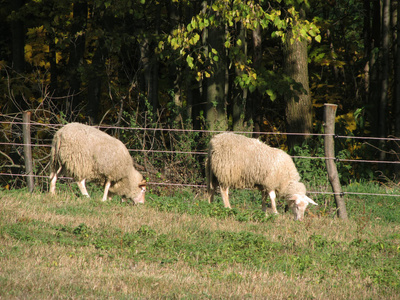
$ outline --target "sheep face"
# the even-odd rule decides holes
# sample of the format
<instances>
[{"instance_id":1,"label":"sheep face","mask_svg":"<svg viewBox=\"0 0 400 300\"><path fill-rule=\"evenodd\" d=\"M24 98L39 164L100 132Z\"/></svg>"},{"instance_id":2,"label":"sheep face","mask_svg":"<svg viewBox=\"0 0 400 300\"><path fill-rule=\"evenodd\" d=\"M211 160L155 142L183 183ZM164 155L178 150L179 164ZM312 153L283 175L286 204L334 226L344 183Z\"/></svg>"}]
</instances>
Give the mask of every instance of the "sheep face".
<instances>
[{"instance_id":1,"label":"sheep face","mask_svg":"<svg viewBox=\"0 0 400 300\"><path fill-rule=\"evenodd\" d=\"M296 220L302 221L303 220L305 211L308 205L308 204L319 205L305 195L295 194L287 200L291 201L290 202L289 206L293 213L295 221Z\"/></svg>"},{"instance_id":2,"label":"sheep face","mask_svg":"<svg viewBox=\"0 0 400 300\"><path fill-rule=\"evenodd\" d=\"M144 203L145 201L146 184L146 180L142 180L140 184L138 186L140 189L140 193L133 199L134 203Z\"/></svg>"},{"instance_id":3,"label":"sheep face","mask_svg":"<svg viewBox=\"0 0 400 300\"><path fill-rule=\"evenodd\" d=\"M116 183L110 187L110 191L112 194L116 194L122 197L124 202L126 199L124 198L131 200L136 204L145 202L145 197L146 187L145 182L142 186L142 184L136 185L136 187L130 187L126 190L123 188L125 184L124 185L124 181L121 181ZM132 184L128 184L128 186L131 186L135 184L133 182Z\"/></svg>"},{"instance_id":4,"label":"sheep face","mask_svg":"<svg viewBox=\"0 0 400 300\"><path fill-rule=\"evenodd\" d=\"M128 176L119 181L114 183L110 188L110 192L117 194L122 197L125 197L131 200L135 203L145 203L146 182L143 178L141 174L132 167L131 171L128 174Z\"/></svg>"}]
</instances>

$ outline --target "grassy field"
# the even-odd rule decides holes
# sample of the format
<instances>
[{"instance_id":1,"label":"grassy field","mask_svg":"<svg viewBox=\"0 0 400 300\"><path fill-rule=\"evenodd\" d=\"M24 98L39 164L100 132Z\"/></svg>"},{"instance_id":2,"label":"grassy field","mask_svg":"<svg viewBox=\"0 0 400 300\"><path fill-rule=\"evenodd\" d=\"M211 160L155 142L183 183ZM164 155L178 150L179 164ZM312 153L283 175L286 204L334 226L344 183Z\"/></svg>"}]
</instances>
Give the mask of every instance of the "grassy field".
<instances>
[{"instance_id":1,"label":"grassy field","mask_svg":"<svg viewBox=\"0 0 400 300\"><path fill-rule=\"evenodd\" d=\"M202 196L189 191L156 193L148 192L145 205L132 206L115 199L101 203L101 191L94 191L91 199L78 197L67 188L54 197L44 193L30 194L24 191L0 191L0 299L104 299L108 298L123 299L361 299L400 299L400 201L397 197L355 196L346 198L350 220L346 222L337 219L329 199L316 199L321 205L310 209L303 222L296 222L280 208L281 215L265 217L261 212L260 195L249 191L233 192L231 204L235 209L229 210L223 208L220 202L209 205ZM385 189L376 185L355 185L346 188L347 191L397 193L391 189Z\"/></svg>"}]
</instances>

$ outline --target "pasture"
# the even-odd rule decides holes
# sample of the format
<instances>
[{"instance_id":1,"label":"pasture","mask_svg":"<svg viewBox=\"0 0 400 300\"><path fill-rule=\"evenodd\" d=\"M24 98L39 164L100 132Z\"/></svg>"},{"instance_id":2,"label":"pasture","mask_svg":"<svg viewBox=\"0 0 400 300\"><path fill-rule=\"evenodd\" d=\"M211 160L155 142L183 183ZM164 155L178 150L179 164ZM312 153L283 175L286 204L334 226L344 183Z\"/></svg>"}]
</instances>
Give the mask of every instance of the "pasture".
<instances>
[{"instance_id":1,"label":"pasture","mask_svg":"<svg viewBox=\"0 0 400 300\"><path fill-rule=\"evenodd\" d=\"M400 203L397 197L346 196L349 220L345 222L336 218L332 201L326 198L314 199L321 205L308 208L304 222L294 222L290 213L285 213L282 204L278 209L281 215L265 217L260 209L261 195L250 191L233 191L231 200L232 210L225 209L219 196L212 205L204 201L204 195L188 190L162 191L150 189L146 196L146 203L142 205L123 203L116 197L106 202L101 202L102 191L90 189L91 199L77 196L75 187L65 184L55 197L45 193L30 194L23 190L0 191L0 299L222 299L400 299ZM386 188L372 184L356 184L345 187L347 191L398 193L394 188Z\"/></svg>"}]
</instances>

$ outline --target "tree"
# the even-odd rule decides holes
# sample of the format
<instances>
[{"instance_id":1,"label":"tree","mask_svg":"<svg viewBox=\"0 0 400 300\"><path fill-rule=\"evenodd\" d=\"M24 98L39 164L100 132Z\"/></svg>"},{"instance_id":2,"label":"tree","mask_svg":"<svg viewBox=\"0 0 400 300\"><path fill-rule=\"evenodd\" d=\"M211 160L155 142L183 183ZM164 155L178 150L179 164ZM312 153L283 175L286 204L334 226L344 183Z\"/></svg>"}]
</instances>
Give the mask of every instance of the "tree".
<instances>
[{"instance_id":1,"label":"tree","mask_svg":"<svg viewBox=\"0 0 400 300\"><path fill-rule=\"evenodd\" d=\"M25 71L25 53L24 49L25 45L25 38L26 30L24 21L22 16L20 12L25 2L24 0L17 0L15 1L11 1L11 8L12 12L10 16L9 16L11 32L12 42L11 52L12 56L12 69L17 73L17 77L20 77ZM13 102L15 106L14 110L18 111L25 110L29 107L28 106L21 93L16 93L15 97L15 101Z\"/></svg>"},{"instance_id":2,"label":"tree","mask_svg":"<svg viewBox=\"0 0 400 300\"><path fill-rule=\"evenodd\" d=\"M206 42L208 42L211 50L211 56L214 58L210 61L215 65L213 74L206 80L207 93L207 105L206 116L208 128L211 130L228 130L227 122L225 88L226 80L225 82L226 62L224 53L225 31L225 27L221 24L218 26L208 28L207 38Z\"/></svg>"},{"instance_id":3,"label":"tree","mask_svg":"<svg viewBox=\"0 0 400 300\"><path fill-rule=\"evenodd\" d=\"M387 136L387 111L389 80L389 52L391 31L390 30L390 0L384 0L382 10L382 33L381 64L382 68L380 81L381 85L379 101L379 137L383 138ZM385 152L381 150L380 155L380 159L383 160L385 159ZM380 144L381 149L383 149L384 142Z\"/></svg>"},{"instance_id":4,"label":"tree","mask_svg":"<svg viewBox=\"0 0 400 300\"><path fill-rule=\"evenodd\" d=\"M232 98L232 118L233 126L232 124L233 131L252 131L252 122L250 122L249 114L248 110L249 108L248 101L248 90L245 86L239 90L234 90L235 94ZM242 72L242 67L246 64L247 56L247 40L246 27L241 23L237 24L239 34L237 39L238 49L238 58L236 62L235 69L235 76L241 76Z\"/></svg>"},{"instance_id":5,"label":"tree","mask_svg":"<svg viewBox=\"0 0 400 300\"><path fill-rule=\"evenodd\" d=\"M396 137L400 137L400 6L398 2L397 9L397 22L396 26L397 31L396 42L395 63L395 99L394 103L395 111L394 115L396 116L395 123L395 130L394 134Z\"/></svg>"},{"instance_id":6,"label":"tree","mask_svg":"<svg viewBox=\"0 0 400 300\"><path fill-rule=\"evenodd\" d=\"M289 28L284 44L284 73L297 83L301 83L301 88L296 90L292 89L292 93L287 94L285 98L286 104L286 110L287 132L294 133L302 133L307 135L288 135L288 141L289 147L291 148L296 144L300 144L306 138L308 134L312 132L312 105L309 88L307 44L307 40L301 37L296 36L295 32L293 32L293 28ZM304 9L300 9L300 15L304 20L305 16Z\"/></svg>"},{"instance_id":7,"label":"tree","mask_svg":"<svg viewBox=\"0 0 400 300\"><path fill-rule=\"evenodd\" d=\"M376 51L380 48L381 38L381 8L380 1L373 1L372 16L372 29L371 36L369 41L372 46L372 51L370 52L369 71L369 89L368 104L370 108L370 114L371 128L373 135L377 136L379 133L379 129L380 127L378 122L379 118L379 98L381 85L379 84L379 80L380 66L378 62L378 57L379 51Z\"/></svg>"},{"instance_id":8,"label":"tree","mask_svg":"<svg viewBox=\"0 0 400 300\"><path fill-rule=\"evenodd\" d=\"M195 73L198 80L207 79L207 100L208 106L206 114L210 124L215 124L215 118L222 117L232 119L234 128L243 127L244 122L253 123L255 116L259 115L261 98L273 100L286 92L287 85L279 73L262 67L261 33L265 30L270 29L269 35L275 38L284 38L287 25L295 23L296 33L307 39L317 35L318 31L311 22L299 20L297 11L293 8L287 10L287 15L281 16L281 6L274 7L254 1L234 1L228 5L225 0L217 0L208 2L203 1L204 9L192 18L190 24L174 31L168 39L172 48L180 51L180 56L184 57L189 66ZM227 85L225 72L227 65L234 65L235 77L232 81L235 85L229 84L228 99L223 100L222 96ZM195 50L199 43L198 34L199 30L203 32L203 38L209 42L204 47L211 46L204 51ZM248 56L246 48L248 41L248 31L253 33L253 56ZM227 111L225 107L225 102L229 103L232 108ZM227 121L221 120L222 125ZM261 97L266 94L270 97ZM255 93L255 96L247 94ZM259 125L262 120L258 120ZM227 113L233 114L228 116Z\"/></svg>"},{"instance_id":9,"label":"tree","mask_svg":"<svg viewBox=\"0 0 400 300\"><path fill-rule=\"evenodd\" d=\"M69 82L71 107L72 111L76 111L78 105L82 100L80 93L82 82L82 72L84 65L84 58L86 47L85 48L88 11L88 2L77 0L73 2L70 36L68 59L67 72L67 81ZM50 74L57 76L58 75L54 67ZM98 118L92 115L97 110L90 110L91 117L95 119ZM53 84L53 91L56 87L55 78L51 81ZM52 65L56 65L55 58L56 54L54 54ZM93 98L93 95L89 96Z\"/></svg>"}]
</instances>

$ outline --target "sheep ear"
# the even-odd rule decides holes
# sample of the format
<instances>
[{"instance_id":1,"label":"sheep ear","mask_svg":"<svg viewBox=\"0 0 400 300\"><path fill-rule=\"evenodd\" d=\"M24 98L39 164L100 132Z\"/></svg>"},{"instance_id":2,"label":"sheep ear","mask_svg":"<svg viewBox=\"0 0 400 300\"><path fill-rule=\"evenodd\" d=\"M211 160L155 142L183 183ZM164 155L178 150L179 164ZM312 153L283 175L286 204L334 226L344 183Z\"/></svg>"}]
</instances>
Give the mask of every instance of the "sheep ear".
<instances>
[{"instance_id":1,"label":"sheep ear","mask_svg":"<svg viewBox=\"0 0 400 300\"><path fill-rule=\"evenodd\" d=\"M296 201L300 200L304 200L310 204L317 205L319 205L311 199L305 195L304 195L295 194L291 196L288 200Z\"/></svg>"},{"instance_id":2,"label":"sheep ear","mask_svg":"<svg viewBox=\"0 0 400 300\"><path fill-rule=\"evenodd\" d=\"M142 180L139 184L139 186L138 184L139 188L145 188L147 184L146 180Z\"/></svg>"},{"instance_id":3,"label":"sheep ear","mask_svg":"<svg viewBox=\"0 0 400 300\"><path fill-rule=\"evenodd\" d=\"M318 205L317 206L319 205L310 198L306 196L305 197L308 202L309 203L314 205Z\"/></svg>"}]
</instances>

